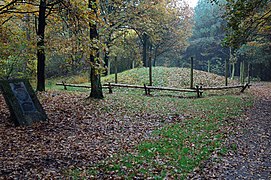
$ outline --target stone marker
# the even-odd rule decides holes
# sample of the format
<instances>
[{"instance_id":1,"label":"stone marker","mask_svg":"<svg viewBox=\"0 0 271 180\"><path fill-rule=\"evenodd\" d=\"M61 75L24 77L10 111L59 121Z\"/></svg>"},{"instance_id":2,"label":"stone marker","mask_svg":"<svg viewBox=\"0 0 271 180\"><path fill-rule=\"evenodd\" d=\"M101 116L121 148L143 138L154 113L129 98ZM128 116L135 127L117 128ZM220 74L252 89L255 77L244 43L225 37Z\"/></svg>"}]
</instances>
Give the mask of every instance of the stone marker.
<instances>
[{"instance_id":1,"label":"stone marker","mask_svg":"<svg viewBox=\"0 0 271 180\"><path fill-rule=\"evenodd\" d=\"M23 79L15 79L13 80L1 80L0 83L0 88L2 91L4 97L9 109L11 116L12 120L14 121L15 125L29 125L33 122L41 121L45 121L47 118L47 116L40 103L35 94L35 93L30 84L27 80Z\"/></svg>"}]
</instances>

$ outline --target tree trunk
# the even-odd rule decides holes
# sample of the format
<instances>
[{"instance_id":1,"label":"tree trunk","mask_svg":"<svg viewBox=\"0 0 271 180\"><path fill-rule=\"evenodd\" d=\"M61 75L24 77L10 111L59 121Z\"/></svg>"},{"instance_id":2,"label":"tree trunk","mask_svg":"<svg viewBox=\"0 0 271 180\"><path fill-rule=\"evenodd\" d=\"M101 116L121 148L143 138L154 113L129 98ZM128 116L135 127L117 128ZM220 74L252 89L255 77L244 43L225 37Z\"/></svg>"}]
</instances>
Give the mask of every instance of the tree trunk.
<instances>
[{"instance_id":1,"label":"tree trunk","mask_svg":"<svg viewBox=\"0 0 271 180\"><path fill-rule=\"evenodd\" d=\"M150 55L149 57L149 64L148 62L149 66L149 86L152 86L152 60Z\"/></svg>"},{"instance_id":2,"label":"tree trunk","mask_svg":"<svg viewBox=\"0 0 271 180\"><path fill-rule=\"evenodd\" d=\"M105 73L103 74L106 76L110 74L110 70L109 67L110 69L109 64L109 52L106 50L104 54L104 64L105 62L104 66L106 69ZM107 42L105 43L108 48L109 48L108 44L109 46L109 43Z\"/></svg>"},{"instance_id":3,"label":"tree trunk","mask_svg":"<svg viewBox=\"0 0 271 180\"><path fill-rule=\"evenodd\" d=\"M159 48L155 47L154 52L153 65L154 68L156 66L157 54L158 49Z\"/></svg>"},{"instance_id":4,"label":"tree trunk","mask_svg":"<svg viewBox=\"0 0 271 180\"><path fill-rule=\"evenodd\" d=\"M211 60L209 58L208 63L208 73L210 73L210 72L211 66L210 68L211 64Z\"/></svg>"},{"instance_id":5,"label":"tree trunk","mask_svg":"<svg viewBox=\"0 0 271 180\"><path fill-rule=\"evenodd\" d=\"M46 11L46 0L40 0L39 12L38 23L38 27L37 34L38 38L37 47L37 56L38 60L37 65L37 91L45 91L45 58L44 35L46 23L45 21L46 17L45 15Z\"/></svg>"},{"instance_id":6,"label":"tree trunk","mask_svg":"<svg viewBox=\"0 0 271 180\"><path fill-rule=\"evenodd\" d=\"M191 63L190 68L191 68L190 71L190 89L193 89L194 88L193 83L193 71L194 61L192 56L191 58L190 65Z\"/></svg>"},{"instance_id":7,"label":"tree trunk","mask_svg":"<svg viewBox=\"0 0 271 180\"><path fill-rule=\"evenodd\" d=\"M117 72L118 74L117 67L117 57L115 57L114 66L115 70L114 68L115 78L115 83L118 83Z\"/></svg>"},{"instance_id":8,"label":"tree trunk","mask_svg":"<svg viewBox=\"0 0 271 180\"><path fill-rule=\"evenodd\" d=\"M247 80L248 78L247 83L250 84L250 75L251 67L251 63L248 63L247 76Z\"/></svg>"},{"instance_id":9,"label":"tree trunk","mask_svg":"<svg viewBox=\"0 0 271 180\"><path fill-rule=\"evenodd\" d=\"M94 50L95 52L90 54L91 69L90 75L91 85L91 90L90 97L94 98L101 99L104 97L103 95L101 82L99 73L97 70L96 61L98 61L99 53L99 49L95 48ZM98 39L98 35L96 23L91 22L89 23L90 29L90 40ZM88 8L90 8L96 15L97 11L97 5L95 0L89 0Z\"/></svg>"},{"instance_id":10,"label":"tree trunk","mask_svg":"<svg viewBox=\"0 0 271 180\"><path fill-rule=\"evenodd\" d=\"M235 63L232 63L232 68L231 77L232 81L234 79L235 71Z\"/></svg>"},{"instance_id":11,"label":"tree trunk","mask_svg":"<svg viewBox=\"0 0 271 180\"><path fill-rule=\"evenodd\" d=\"M226 58L225 61L225 86L228 86L228 63Z\"/></svg>"},{"instance_id":12,"label":"tree trunk","mask_svg":"<svg viewBox=\"0 0 271 180\"><path fill-rule=\"evenodd\" d=\"M144 67L148 67L147 53L148 45L148 36L145 32L143 35L143 65Z\"/></svg>"}]
</instances>

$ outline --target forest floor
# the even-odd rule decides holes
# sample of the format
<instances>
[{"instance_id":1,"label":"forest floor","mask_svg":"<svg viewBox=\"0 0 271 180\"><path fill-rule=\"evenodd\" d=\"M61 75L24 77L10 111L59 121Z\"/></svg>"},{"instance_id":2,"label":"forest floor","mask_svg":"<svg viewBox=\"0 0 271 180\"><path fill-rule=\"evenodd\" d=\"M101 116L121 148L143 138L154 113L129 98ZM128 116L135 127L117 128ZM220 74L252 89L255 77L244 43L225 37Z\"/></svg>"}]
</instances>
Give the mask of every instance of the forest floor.
<instances>
[{"instance_id":1,"label":"forest floor","mask_svg":"<svg viewBox=\"0 0 271 180\"><path fill-rule=\"evenodd\" d=\"M251 91L256 98L254 104L253 108L248 110L245 118L233 119L233 123L237 124L234 134L228 138L225 144L231 150L222 157L214 153L210 159L202 164L200 169L196 169L193 173L191 173L189 178L194 179L260 179L264 180L271 179L271 83L256 83L251 87Z\"/></svg>"},{"instance_id":2,"label":"forest floor","mask_svg":"<svg viewBox=\"0 0 271 180\"><path fill-rule=\"evenodd\" d=\"M156 130L171 124L180 124L187 127L193 118L197 117L189 137L181 137L181 141L188 141L183 146L187 149L197 149L201 152L202 148L216 149L216 145L208 142L219 143L225 132L230 131L232 126L226 126L220 127L217 120L222 116L228 118L231 123L237 124L236 128L226 141L225 146L229 147L229 151L221 156L221 151L214 151L211 158L205 161L188 176L190 178L201 179L236 179L240 178L253 179L269 179L271 170L270 159L270 143L271 83L254 84L249 91L257 97L254 103L254 107L247 112L246 116L238 120L228 113L236 114L249 96L240 94L211 96L206 98L184 98L155 96L151 97L142 96L142 91L138 94L120 93L114 93L101 101L86 99L89 93L81 93L57 91L44 92L38 95L41 102L48 115L49 121L40 123L36 123L31 126L15 127L9 117L9 113L1 94L0 98L0 179L50 179L70 177L72 172L77 172L84 177L93 177L88 174L89 166L94 166L99 162L114 156L120 152L133 152L137 144L145 140L152 140L150 135ZM159 167L167 163L164 159L154 159L152 163L159 160ZM184 128L186 133L177 132L178 135L189 133L190 128ZM202 139L201 144L196 144L200 135ZM166 170L170 169L174 173L176 169L168 166ZM192 164L197 166L197 162L191 161ZM136 165L131 171L138 170ZM204 127L211 131L205 132ZM147 172L147 177L153 177ZM152 147L146 151L151 152ZM208 134L208 139L203 138ZM169 162L176 159L171 158ZM195 135L195 141L192 140ZM189 154L189 151L184 154Z\"/></svg>"}]
</instances>

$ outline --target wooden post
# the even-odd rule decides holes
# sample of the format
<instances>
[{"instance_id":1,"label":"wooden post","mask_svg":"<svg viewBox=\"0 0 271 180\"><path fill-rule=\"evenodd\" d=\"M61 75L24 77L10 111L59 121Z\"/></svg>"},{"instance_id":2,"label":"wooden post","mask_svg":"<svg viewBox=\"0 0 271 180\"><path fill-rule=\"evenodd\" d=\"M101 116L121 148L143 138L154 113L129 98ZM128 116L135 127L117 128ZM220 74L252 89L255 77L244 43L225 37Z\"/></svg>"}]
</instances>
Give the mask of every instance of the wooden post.
<instances>
[{"instance_id":1,"label":"wooden post","mask_svg":"<svg viewBox=\"0 0 271 180\"><path fill-rule=\"evenodd\" d=\"M117 57L115 57L115 83L118 83L117 74Z\"/></svg>"},{"instance_id":2,"label":"wooden post","mask_svg":"<svg viewBox=\"0 0 271 180\"><path fill-rule=\"evenodd\" d=\"M225 86L228 86L228 63L226 58L225 61Z\"/></svg>"},{"instance_id":3,"label":"wooden post","mask_svg":"<svg viewBox=\"0 0 271 180\"><path fill-rule=\"evenodd\" d=\"M197 84L196 87L197 97L200 98L200 93L199 86Z\"/></svg>"},{"instance_id":4,"label":"wooden post","mask_svg":"<svg viewBox=\"0 0 271 180\"><path fill-rule=\"evenodd\" d=\"M248 82L246 83L250 84L250 75L251 65L252 64L248 63L248 71L247 69Z\"/></svg>"},{"instance_id":5,"label":"wooden post","mask_svg":"<svg viewBox=\"0 0 271 180\"><path fill-rule=\"evenodd\" d=\"M109 59L108 61L107 74L108 75L112 74L111 73L110 68L111 70L111 60Z\"/></svg>"},{"instance_id":6,"label":"wooden post","mask_svg":"<svg viewBox=\"0 0 271 180\"><path fill-rule=\"evenodd\" d=\"M149 94L146 84L144 84L145 94L146 95L148 95Z\"/></svg>"},{"instance_id":7,"label":"wooden post","mask_svg":"<svg viewBox=\"0 0 271 180\"><path fill-rule=\"evenodd\" d=\"M243 76L242 81L243 86L245 83L245 62L243 60L242 69L242 78Z\"/></svg>"},{"instance_id":8,"label":"wooden post","mask_svg":"<svg viewBox=\"0 0 271 180\"><path fill-rule=\"evenodd\" d=\"M67 88L64 81L62 81L62 83L65 91L66 89L67 91Z\"/></svg>"},{"instance_id":9,"label":"wooden post","mask_svg":"<svg viewBox=\"0 0 271 180\"><path fill-rule=\"evenodd\" d=\"M235 71L235 63L233 61L232 65L231 74L231 79L233 80L234 79Z\"/></svg>"},{"instance_id":10,"label":"wooden post","mask_svg":"<svg viewBox=\"0 0 271 180\"><path fill-rule=\"evenodd\" d=\"M132 63L132 69L136 68L135 67L135 60L133 60Z\"/></svg>"},{"instance_id":11,"label":"wooden post","mask_svg":"<svg viewBox=\"0 0 271 180\"><path fill-rule=\"evenodd\" d=\"M193 89L193 65L194 61L193 63L193 57L191 57L191 67L190 80L190 88Z\"/></svg>"},{"instance_id":12,"label":"wooden post","mask_svg":"<svg viewBox=\"0 0 271 180\"><path fill-rule=\"evenodd\" d=\"M241 61L240 64L240 83L244 85L244 61Z\"/></svg>"},{"instance_id":13,"label":"wooden post","mask_svg":"<svg viewBox=\"0 0 271 180\"><path fill-rule=\"evenodd\" d=\"M248 84L244 85L240 92L243 93L246 88L248 87L249 89L249 84L247 83Z\"/></svg>"},{"instance_id":14,"label":"wooden post","mask_svg":"<svg viewBox=\"0 0 271 180\"><path fill-rule=\"evenodd\" d=\"M208 73L210 73L210 70L211 62L209 58L208 63Z\"/></svg>"},{"instance_id":15,"label":"wooden post","mask_svg":"<svg viewBox=\"0 0 271 180\"><path fill-rule=\"evenodd\" d=\"M200 97L202 97L202 92L203 94L202 88L202 84L199 88L200 92Z\"/></svg>"},{"instance_id":16,"label":"wooden post","mask_svg":"<svg viewBox=\"0 0 271 180\"><path fill-rule=\"evenodd\" d=\"M150 55L149 58L149 86L152 86L152 60Z\"/></svg>"},{"instance_id":17,"label":"wooden post","mask_svg":"<svg viewBox=\"0 0 271 180\"><path fill-rule=\"evenodd\" d=\"M109 83L108 82L109 88L108 86L109 90L109 93L112 94L113 93L111 84Z\"/></svg>"}]
</instances>

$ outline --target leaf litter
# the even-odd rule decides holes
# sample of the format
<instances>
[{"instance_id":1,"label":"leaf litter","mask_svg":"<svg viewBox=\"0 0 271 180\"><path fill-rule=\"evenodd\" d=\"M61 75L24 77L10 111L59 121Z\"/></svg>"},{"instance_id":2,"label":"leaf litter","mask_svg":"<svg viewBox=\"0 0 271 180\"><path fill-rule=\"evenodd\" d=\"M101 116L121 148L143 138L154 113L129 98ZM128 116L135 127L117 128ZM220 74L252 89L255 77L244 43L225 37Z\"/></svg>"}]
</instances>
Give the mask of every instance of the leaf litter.
<instances>
[{"instance_id":1,"label":"leaf litter","mask_svg":"<svg viewBox=\"0 0 271 180\"><path fill-rule=\"evenodd\" d=\"M234 125L228 131L228 137L224 144L226 151L224 154L220 152L213 152L211 158L201 164L200 168L196 168L188 177L188 179L271 179L271 106L271 83L254 83L250 90L255 98L254 104L252 109L247 110L246 115L236 119L232 119L228 120Z\"/></svg>"},{"instance_id":2,"label":"leaf litter","mask_svg":"<svg viewBox=\"0 0 271 180\"><path fill-rule=\"evenodd\" d=\"M172 114L169 116L149 112L145 110L133 111L128 106L125 110L125 104L112 103L115 99L95 100L87 100L88 93L69 93L53 91L50 91L37 94L48 116L48 121L36 123L30 126L14 127L9 116L9 112L2 95L0 95L0 145L0 179L4 178L18 179L35 178L59 178L67 175L69 169L74 169L75 167L84 173L88 167L121 151L129 152L136 145L144 139L149 139L152 131L161 127L166 123L170 123L181 119L185 116ZM149 106L151 102L147 102L144 106ZM139 103L137 101L128 103ZM178 116L178 118L173 117Z\"/></svg>"}]
</instances>

